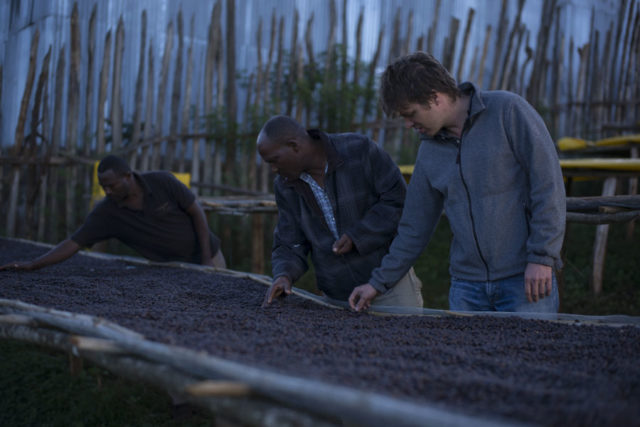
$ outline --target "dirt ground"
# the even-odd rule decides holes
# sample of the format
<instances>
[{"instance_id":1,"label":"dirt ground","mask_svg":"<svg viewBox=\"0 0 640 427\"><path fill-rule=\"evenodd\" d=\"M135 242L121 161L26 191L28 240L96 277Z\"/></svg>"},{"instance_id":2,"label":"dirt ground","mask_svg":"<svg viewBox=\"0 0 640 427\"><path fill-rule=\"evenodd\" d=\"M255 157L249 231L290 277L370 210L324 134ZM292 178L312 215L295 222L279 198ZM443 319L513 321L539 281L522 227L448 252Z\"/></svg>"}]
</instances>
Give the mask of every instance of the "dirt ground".
<instances>
[{"instance_id":1,"label":"dirt ground","mask_svg":"<svg viewBox=\"0 0 640 427\"><path fill-rule=\"evenodd\" d=\"M61 264L33 272L0 272L0 297L78 313L100 316L143 334L150 340L182 346L250 365L381 393L416 402L425 402L453 411L552 426L581 425L605 426L640 425L640 328L580 325L515 318L464 317L381 316L326 308L294 296L286 297L265 308L261 307L266 287L250 280L175 268L136 266L77 255ZM46 252L36 246L0 239L0 264L19 259L29 259Z\"/></svg>"}]
</instances>

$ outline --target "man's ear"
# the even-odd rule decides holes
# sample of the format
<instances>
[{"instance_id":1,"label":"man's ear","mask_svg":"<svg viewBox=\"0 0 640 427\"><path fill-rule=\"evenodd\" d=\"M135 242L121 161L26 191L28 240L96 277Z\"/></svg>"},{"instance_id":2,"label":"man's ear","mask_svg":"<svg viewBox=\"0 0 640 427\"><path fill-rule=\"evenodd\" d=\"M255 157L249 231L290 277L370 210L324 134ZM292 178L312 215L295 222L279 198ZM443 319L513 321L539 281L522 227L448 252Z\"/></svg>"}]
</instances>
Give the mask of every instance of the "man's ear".
<instances>
[{"instance_id":1,"label":"man's ear","mask_svg":"<svg viewBox=\"0 0 640 427\"><path fill-rule=\"evenodd\" d=\"M441 100L440 99L441 94L439 92L435 92L435 95L432 102L434 104L432 105L438 106Z\"/></svg>"},{"instance_id":2,"label":"man's ear","mask_svg":"<svg viewBox=\"0 0 640 427\"><path fill-rule=\"evenodd\" d=\"M286 141L285 145L290 148L290 149L296 153L299 152L300 148L300 145L297 140L293 139L291 139Z\"/></svg>"}]
</instances>

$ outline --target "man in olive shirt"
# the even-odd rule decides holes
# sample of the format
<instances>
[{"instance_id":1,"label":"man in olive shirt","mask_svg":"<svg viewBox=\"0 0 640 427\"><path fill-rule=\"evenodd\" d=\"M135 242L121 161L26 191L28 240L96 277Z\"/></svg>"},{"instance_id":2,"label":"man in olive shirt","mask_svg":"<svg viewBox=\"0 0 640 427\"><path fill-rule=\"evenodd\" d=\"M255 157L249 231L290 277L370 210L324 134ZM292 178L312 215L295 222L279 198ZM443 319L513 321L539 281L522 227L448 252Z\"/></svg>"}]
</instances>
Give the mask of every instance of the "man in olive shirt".
<instances>
[{"instance_id":1,"label":"man in olive shirt","mask_svg":"<svg viewBox=\"0 0 640 427\"><path fill-rule=\"evenodd\" d=\"M98 179L107 196L92 210L81 227L69 238L60 243L41 257L25 262L14 262L4 265L0 269L34 270L64 261L82 248L110 238L116 238L129 246L148 259L161 262L174 261L197 263L226 269L226 263L220 248L220 241L209 229L205 215L192 192L169 172L158 171L139 174L132 171L124 160L111 154L102 160L98 167Z\"/></svg>"}]
</instances>

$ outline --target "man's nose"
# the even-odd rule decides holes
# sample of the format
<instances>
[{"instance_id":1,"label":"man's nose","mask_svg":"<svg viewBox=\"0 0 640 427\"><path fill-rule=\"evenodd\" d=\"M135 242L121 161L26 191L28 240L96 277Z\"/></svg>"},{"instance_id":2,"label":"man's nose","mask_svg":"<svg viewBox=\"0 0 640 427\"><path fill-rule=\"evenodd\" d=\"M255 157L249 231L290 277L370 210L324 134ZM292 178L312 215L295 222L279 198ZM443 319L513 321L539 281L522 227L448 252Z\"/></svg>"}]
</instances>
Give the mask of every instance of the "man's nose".
<instances>
[{"instance_id":1,"label":"man's nose","mask_svg":"<svg viewBox=\"0 0 640 427\"><path fill-rule=\"evenodd\" d=\"M404 124L407 129L409 129L413 127L413 123L412 121L408 119L404 119Z\"/></svg>"},{"instance_id":2,"label":"man's nose","mask_svg":"<svg viewBox=\"0 0 640 427\"><path fill-rule=\"evenodd\" d=\"M274 165L273 166L272 164L271 169L273 173L278 173L278 168Z\"/></svg>"}]
</instances>

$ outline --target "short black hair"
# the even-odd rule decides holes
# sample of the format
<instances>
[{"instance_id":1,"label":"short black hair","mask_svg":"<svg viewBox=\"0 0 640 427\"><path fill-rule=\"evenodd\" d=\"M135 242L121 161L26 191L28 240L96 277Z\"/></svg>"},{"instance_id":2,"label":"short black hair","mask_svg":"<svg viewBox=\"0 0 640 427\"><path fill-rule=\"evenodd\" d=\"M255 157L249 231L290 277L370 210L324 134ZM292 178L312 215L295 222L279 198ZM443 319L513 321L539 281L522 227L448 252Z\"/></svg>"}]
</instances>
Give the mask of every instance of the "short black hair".
<instances>
[{"instance_id":1,"label":"short black hair","mask_svg":"<svg viewBox=\"0 0 640 427\"><path fill-rule=\"evenodd\" d=\"M288 116L283 115L279 115L271 118L266 122L261 131L268 139L274 142L284 141L293 138L305 135L307 135L306 129L294 119Z\"/></svg>"},{"instance_id":2,"label":"short black hair","mask_svg":"<svg viewBox=\"0 0 640 427\"><path fill-rule=\"evenodd\" d=\"M454 100L461 96L461 92L457 85L455 80L444 66L429 53L419 51L414 53L403 56L387 66L382 76L380 86L381 102L384 112L389 116L393 116L408 104L414 103L430 106L436 96L436 92L447 94Z\"/></svg>"},{"instance_id":3,"label":"short black hair","mask_svg":"<svg viewBox=\"0 0 640 427\"><path fill-rule=\"evenodd\" d=\"M112 170L115 174L125 174L131 172L131 170L127 162L122 158L118 156L114 155L108 155L101 160L98 166L98 173L103 173L108 170Z\"/></svg>"}]
</instances>

